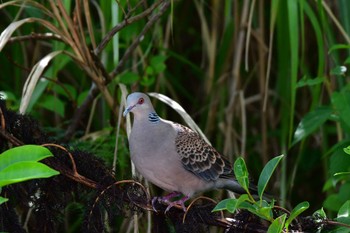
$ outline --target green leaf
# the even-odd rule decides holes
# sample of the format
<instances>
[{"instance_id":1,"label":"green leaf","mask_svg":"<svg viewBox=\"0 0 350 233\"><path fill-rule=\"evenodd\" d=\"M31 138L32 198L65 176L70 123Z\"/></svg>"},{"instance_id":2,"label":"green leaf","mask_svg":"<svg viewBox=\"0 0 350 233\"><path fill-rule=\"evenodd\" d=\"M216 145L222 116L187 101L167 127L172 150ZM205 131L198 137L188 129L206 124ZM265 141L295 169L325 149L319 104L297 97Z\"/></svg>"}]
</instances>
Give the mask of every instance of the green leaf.
<instances>
[{"instance_id":1,"label":"green leaf","mask_svg":"<svg viewBox=\"0 0 350 233\"><path fill-rule=\"evenodd\" d=\"M303 77L302 79L297 82L297 88L303 87L306 86L313 86L321 84L326 80L325 77L321 77L311 78Z\"/></svg>"},{"instance_id":2,"label":"green leaf","mask_svg":"<svg viewBox=\"0 0 350 233\"><path fill-rule=\"evenodd\" d=\"M350 200L347 200L340 208L337 215L337 218L349 218L350 216Z\"/></svg>"},{"instance_id":3,"label":"green leaf","mask_svg":"<svg viewBox=\"0 0 350 233\"><path fill-rule=\"evenodd\" d=\"M334 176L341 176L346 175L350 175L350 172L337 172L339 173L335 173Z\"/></svg>"},{"instance_id":4,"label":"green leaf","mask_svg":"<svg viewBox=\"0 0 350 233\"><path fill-rule=\"evenodd\" d=\"M18 162L11 165L7 167L0 171L0 186L3 186L28 180L32 179L41 178L47 178L59 174L59 172L49 167L44 164L37 162L29 161L25 161L23 162Z\"/></svg>"},{"instance_id":5,"label":"green leaf","mask_svg":"<svg viewBox=\"0 0 350 233\"><path fill-rule=\"evenodd\" d=\"M77 102L78 106L80 107L85 100L89 94L89 90L87 90L82 92L78 95Z\"/></svg>"},{"instance_id":6,"label":"green leaf","mask_svg":"<svg viewBox=\"0 0 350 233\"><path fill-rule=\"evenodd\" d=\"M64 117L65 113L65 102L64 102L59 98L55 96L49 95L47 97L46 95L40 103L40 106L57 114L62 117Z\"/></svg>"},{"instance_id":7,"label":"green leaf","mask_svg":"<svg viewBox=\"0 0 350 233\"><path fill-rule=\"evenodd\" d=\"M240 206L242 202L250 200L247 194L243 194L237 199L232 198L223 200L219 202L216 206L212 211L213 212L225 210L229 211L230 213L234 213Z\"/></svg>"},{"instance_id":8,"label":"green leaf","mask_svg":"<svg viewBox=\"0 0 350 233\"><path fill-rule=\"evenodd\" d=\"M330 107L326 106L322 106L317 108L313 111L306 114L297 127L297 128L294 134L294 137L292 145L294 145L300 141L308 136L321 126L329 118L332 113L332 109Z\"/></svg>"},{"instance_id":9,"label":"green leaf","mask_svg":"<svg viewBox=\"0 0 350 233\"><path fill-rule=\"evenodd\" d=\"M263 194L267 185L268 181L269 181L273 173L281 159L285 156L283 154L272 159L266 164L261 173L259 177L258 184L258 194L260 198L260 200L262 200Z\"/></svg>"},{"instance_id":10,"label":"green leaf","mask_svg":"<svg viewBox=\"0 0 350 233\"><path fill-rule=\"evenodd\" d=\"M265 207L261 207L257 209L257 212L259 216L267 220L269 220L273 219L273 215L272 210L273 206L267 206Z\"/></svg>"},{"instance_id":11,"label":"green leaf","mask_svg":"<svg viewBox=\"0 0 350 233\"><path fill-rule=\"evenodd\" d=\"M9 200L7 199L9 198L5 198L0 196L0 205Z\"/></svg>"},{"instance_id":12,"label":"green leaf","mask_svg":"<svg viewBox=\"0 0 350 233\"><path fill-rule=\"evenodd\" d=\"M238 182L243 188L247 193L249 189L249 183L248 172L244 159L241 157L240 157L235 161L234 166L234 171L236 178Z\"/></svg>"},{"instance_id":13,"label":"green leaf","mask_svg":"<svg viewBox=\"0 0 350 233\"><path fill-rule=\"evenodd\" d=\"M303 212L307 209L309 208L309 203L305 201L305 202L300 203L294 208L290 214L290 215L285 224L287 229L288 229L289 226L291 222Z\"/></svg>"},{"instance_id":14,"label":"green leaf","mask_svg":"<svg viewBox=\"0 0 350 233\"><path fill-rule=\"evenodd\" d=\"M322 220L327 218L325 211L324 212L323 208L322 208L318 210L313 213L314 218L318 218L317 219L321 218Z\"/></svg>"},{"instance_id":15,"label":"green leaf","mask_svg":"<svg viewBox=\"0 0 350 233\"><path fill-rule=\"evenodd\" d=\"M350 127L350 92L348 91L343 91L339 92L334 92L331 97L332 104L333 104L343 122L349 127Z\"/></svg>"},{"instance_id":16,"label":"green leaf","mask_svg":"<svg viewBox=\"0 0 350 233\"><path fill-rule=\"evenodd\" d=\"M346 57L348 58L344 61L344 64L350 64L350 57Z\"/></svg>"},{"instance_id":17,"label":"green leaf","mask_svg":"<svg viewBox=\"0 0 350 233\"><path fill-rule=\"evenodd\" d=\"M71 85L67 84L63 84L59 85L58 84L54 84L54 86L52 88L53 91L66 97L71 100L75 100L77 96L77 92L75 87Z\"/></svg>"},{"instance_id":18,"label":"green leaf","mask_svg":"<svg viewBox=\"0 0 350 233\"><path fill-rule=\"evenodd\" d=\"M337 66L333 68L332 68L330 72L331 75L343 75L345 74L347 70L345 66Z\"/></svg>"},{"instance_id":19,"label":"green leaf","mask_svg":"<svg viewBox=\"0 0 350 233\"><path fill-rule=\"evenodd\" d=\"M140 84L143 86L148 87L152 85L153 83L154 85L155 80L155 76L147 75L149 76L145 76L141 79Z\"/></svg>"},{"instance_id":20,"label":"green leaf","mask_svg":"<svg viewBox=\"0 0 350 233\"><path fill-rule=\"evenodd\" d=\"M150 63L153 68L155 73L158 74L162 72L166 69L166 66L164 62L165 62L166 58L166 57L162 55L157 55L159 56L155 56L151 58Z\"/></svg>"},{"instance_id":21,"label":"green leaf","mask_svg":"<svg viewBox=\"0 0 350 233\"><path fill-rule=\"evenodd\" d=\"M284 214L275 219L269 227L267 233L281 233L283 231L284 225L286 218L287 214Z\"/></svg>"},{"instance_id":22,"label":"green leaf","mask_svg":"<svg viewBox=\"0 0 350 233\"><path fill-rule=\"evenodd\" d=\"M120 77L120 82L126 85L132 84L138 81L139 79L139 75L133 72L127 72L123 73Z\"/></svg>"},{"instance_id":23,"label":"green leaf","mask_svg":"<svg viewBox=\"0 0 350 233\"><path fill-rule=\"evenodd\" d=\"M20 162L27 161L31 161L35 162L43 159L49 157L53 156L51 152L45 147L37 145L23 145L25 146L21 146L10 149L0 154L0 171L1 171L5 168L15 163Z\"/></svg>"},{"instance_id":24,"label":"green leaf","mask_svg":"<svg viewBox=\"0 0 350 233\"><path fill-rule=\"evenodd\" d=\"M346 154L350 155L350 146L347 147L343 149Z\"/></svg>"},{"instance_id":25,"label":"green leaf","mask_svg":"<svg viewBox=\"0 0 350 233\"><path fill-rule=\"evenodd\" d=\"M338 211L342 205L344 203L338 198L340 197L336 194L330 194L323 203L323 207L328 210L334 211Z\"/></svg>"},{"instance_id":26,"label":"green leaf","mask_svg":"<svg viewBox=\"0 0 350 233\"><path fill-rule=\"evenodd\" d=\"M331 48L329 49L329 53L333 52L334 50L345 49L350 49L350 45L346 44L338 44L331 46Z\"/></svg>"}]
</instances>

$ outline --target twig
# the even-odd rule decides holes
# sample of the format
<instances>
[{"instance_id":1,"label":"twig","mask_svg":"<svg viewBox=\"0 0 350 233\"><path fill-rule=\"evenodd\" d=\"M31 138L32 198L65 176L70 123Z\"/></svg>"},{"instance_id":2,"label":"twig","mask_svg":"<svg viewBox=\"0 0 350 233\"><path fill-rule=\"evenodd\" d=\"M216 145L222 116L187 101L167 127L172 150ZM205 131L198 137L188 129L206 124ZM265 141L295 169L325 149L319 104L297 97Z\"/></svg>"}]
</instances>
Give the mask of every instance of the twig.
<instances>
[{"instance_id":1,"label":"twig","mask_svg":"<svg viewBox=\"0 0 350 233\"><path fill-rule=\"evenodd\" d=\"M8 41L7 44L8 44L21 41L30 40L52 40L63 41L61 36L57 34L51 33L32 33L28 35L11 37Z\"/></svg>"},{"instance_id":2,"label":"twig","mask_svg":"<svg viewBox=\"0 0 350 233\"><path fill-rule=\"evenodd\" d=\"M112 79L116 75L120 72L125 62L130 56L132 52L137 46L140 42L141 35L142 37L168 8L170 5L170 0L168 0L162 5L160 11L156 14L152 16L139 36L129 48L126 52L118 65L114 71L110 74L104 74L105 77L107 77L104 84L107 85ZM92 58L94 59L95 63L98 67L102 66L101 62L96 62L96 61L100 59L96 59L98 54L104 49L107 44L111 39L115 33L119 31L123 28L128 24L135 22L151 14L154 9L164 1L158 1L149 8L142 13L129 19L114 27L104 38L94 51ZM99 88L94 84L91 88L87 97L83 103L76 111L74 115L71 123L67 130L64 138L67 141L73 136L74 132L78 126L80 120L85 113L89 108L94 98L99 94Z\"/></svg>"},{"instance_id":3,"label":"twig","mask_svg":"<svg viewBox=\"0 0 350 233\"><path fill-rule=\"evenodd\" d=\"M126 60L130 57L132 53L136 48L142 40L144 36L148 31L170 6L170 0L166 1L165 1L161 7L158 13L153 15L150 19L145 26L142 31L130 46L129 46L124 55L121 59L118 65L110 74L110 75L112 78L119 74Z\"/></svg>"},{"instance_id":4,"label":"twig","mask_svg":"<svg viewBox=\"0 0 350 233\"><path fill-rule=\"evenodd\" d=\"M121 30L126 26L133 23L138 21L146 17L152 13L153 11L163 0L155 3L150 7L141 13L133 17L126 19L122 22L114 27L108 32L94 51L95 55L97 55L101 53L102 51L110 41L115 34Z\"/></svg>"}]
</instances>

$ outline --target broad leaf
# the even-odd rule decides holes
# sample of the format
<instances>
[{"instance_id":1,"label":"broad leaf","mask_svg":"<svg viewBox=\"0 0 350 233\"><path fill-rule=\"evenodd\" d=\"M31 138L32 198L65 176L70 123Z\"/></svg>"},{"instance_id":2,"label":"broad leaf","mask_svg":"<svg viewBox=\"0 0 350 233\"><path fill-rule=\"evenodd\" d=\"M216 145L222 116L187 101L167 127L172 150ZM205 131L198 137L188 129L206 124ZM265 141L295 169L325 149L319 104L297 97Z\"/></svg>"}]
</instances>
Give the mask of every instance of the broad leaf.
<instances>
[{"instance_id":1,"label":"broad leaf","mask_svg":"<svg viewBox=\"0 0 350 233\"><path fill-rule=\"evenodd\" d=\"M1 171L0 172L0 187L3 186L28 180L32 179L41 178L47 178L58 174L60 173L56 171L42 163L30 161L25 161L23 162L18 162L11 165L5 168Z\"/></svg>"},{"instance_id":2,"label":"broad leaf","mask_svg":"<svg viewBox=\"0 0 350 233\"><path fill-rule=\"evenodd\" d=\"M340 117L345 124L349 127L350 127L350 92L343 90L345 91L338 92L334 92L331 97L332 104L334 105Z\"/></svg>"},{"instance_id":3,"label":"broad leaf","mask_svg":"<svg viewBox=\"0 0 350 233\"><path fill-rule=\"evenodd\" d=\"M240 206L242 202L249 200L249 198L247 194L243 194L237 199L232 198L223 200L217 204L215 208L214 207L213 212L217 211L226 210L232 213L234 213Z\"/></svg>"},{"instance_id":4,"label":"broad leaf","mask_svg":"<svg viewBox=\"0 0 350 233\"><path fill-rule=\"evenodd\" d=\"M249 188L249 181L248 172L244 159L241 157L237 159L234 164L234 173L238 182L243 188L245 190L248 192Z\"/></svg>"},{"instance_id":5,"label":"broad leaf","mask_svg":"<svg viewBox=\"0 0 350 233\"><path fill-rule=\"evenodd\" d=\"M0 154L0 171L10 165L18 162L29 161L38 161L43 159L49 157L53 156L51 152L45 147L37 145L24 145L26 146L21 146L10 149Z\"/></svg>"},{"instance_id":6,"label":"broad leaf","mask_svg":"<svg viewBox=\"0 0 350 233\"><path fill-rule=\"evenodd\" d=\"M286 218L286 216L288 215L284 214L275 219L269 227L267 233L281 233L283 231L284 225Z\"/></svg>"}]
</instances>

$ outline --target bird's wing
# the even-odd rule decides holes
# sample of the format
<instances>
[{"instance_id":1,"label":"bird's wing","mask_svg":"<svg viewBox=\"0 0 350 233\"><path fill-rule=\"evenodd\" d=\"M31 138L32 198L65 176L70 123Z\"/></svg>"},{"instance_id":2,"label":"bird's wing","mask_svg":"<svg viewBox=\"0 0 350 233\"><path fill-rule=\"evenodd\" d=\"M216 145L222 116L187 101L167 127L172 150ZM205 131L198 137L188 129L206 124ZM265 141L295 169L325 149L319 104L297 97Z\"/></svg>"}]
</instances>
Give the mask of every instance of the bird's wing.
<instances>
[{"instance_id":1,"label":"bird's wing","mask_svg":"<svg viewBox=\"0 0 350 233\"><path fill-rule=\"evenodd\" d=\"M207 181L214 181L220 178L230 178L234 177L232 169L230 163L211 146L204 141L197 133L186 127L178 124L176 124L178 131L175 141L177 153L178 153L181 159L183 165L185 169L193 173L199 177Z\"/></svg>"}]
</instances>

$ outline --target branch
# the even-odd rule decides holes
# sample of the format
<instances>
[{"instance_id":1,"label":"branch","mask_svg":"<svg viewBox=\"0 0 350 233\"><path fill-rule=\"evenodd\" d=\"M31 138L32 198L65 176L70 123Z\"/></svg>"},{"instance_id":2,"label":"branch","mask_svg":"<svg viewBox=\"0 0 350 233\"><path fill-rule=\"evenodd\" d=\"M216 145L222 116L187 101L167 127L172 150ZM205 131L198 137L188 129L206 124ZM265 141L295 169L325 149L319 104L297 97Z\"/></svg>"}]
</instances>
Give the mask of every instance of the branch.
<instances>
[{"instance_id":1,"label":"branch","mask_svg":"<svg viewBox=\"0 0 350 233\"><path fill-rule=\"evenodd\" d=\"M158 13L153 15L150 19L145 26L142 31L134 41L129 47L126 51L124 55L121 59L118 65L110 74L110 75L112 78L119 74L126 60L130 57L132 53L136 48L142 40L142 39L144 36L155 23L163 14L169 7L170 5L170 0L166 1L165 1L161 7Z\"/></svg>"},{"instance_id":2,"label":"branch","mask_svg":"<svg viewBox=\"0 0 350 233\"><path fill-rule=\"evenodd\" d=\"M170 5L170 0L165 1L159 1L154 4L149 8L142 13L129 19L125 19L122 23L116 26L109 32L98 46L94 51L95 56L92 57L96 60L98 54L102 51L113 36L116 33L126 26L143 18L151 14L153 10L163 2L158 13L154 14L147 23L142 31L136 39L132 44L127 50L124 55L121 59L117 67L109 74L104 74L105 77L111 77L106 79L104 84L108 85L116 75L120 73L123 66L132 53L141 41L141 39L164 13L168 9ZM82 117L89 108L92 102L95 98L100 92L97 86L93 85L90 90L88 96L80 107L76 111L73 117L73 119L65 134L64 140L67 141L72 137L75 131L79 124L79 122ZM103 64L97 63L99 65Z\"/></svg>"},{"instance_id":3,"label":"branch","mask_svg":"<svg viewBox=\"0 0 350 233\"><path fill-rule=\"evenodd\" d=\"M163 0L162 0L155 3L150 7L138 15L135 16L128 19L129 18L125 18L125 20L111 29L105 36L102 40L102 42L98 45L94 51L94 52L96 55L100 54L115 34L121 30L125 27L146 17L152 13L153 11Z\"/></svg>"}]
</instances>

